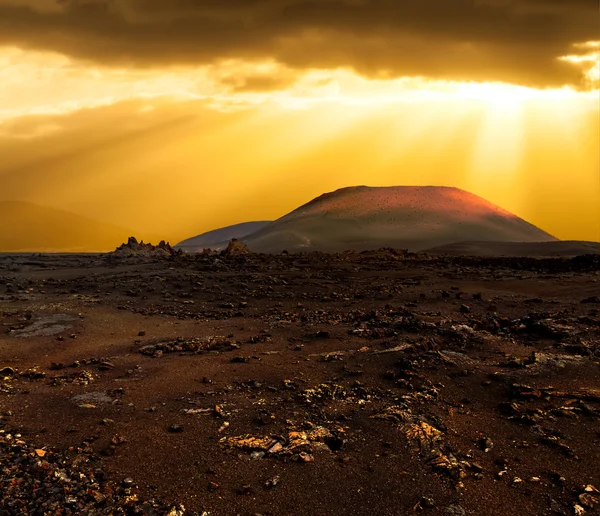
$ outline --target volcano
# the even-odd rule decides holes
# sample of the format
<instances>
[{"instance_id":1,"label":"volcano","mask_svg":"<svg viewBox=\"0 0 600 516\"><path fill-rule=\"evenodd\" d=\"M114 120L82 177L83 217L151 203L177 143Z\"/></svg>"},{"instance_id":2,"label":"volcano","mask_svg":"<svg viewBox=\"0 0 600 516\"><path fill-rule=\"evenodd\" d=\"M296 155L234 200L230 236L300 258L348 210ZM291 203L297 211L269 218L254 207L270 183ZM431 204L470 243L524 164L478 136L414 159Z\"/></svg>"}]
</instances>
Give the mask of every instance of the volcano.
<instances>
[{"instance_id":1,"label":"volcano","mask_svg":"<svg viewBox=\"0 0 600 516\"><path fill-rule=\"evenodd\" d=\"M403 248L415 252L438 246L467 241L488 242L542 242L557 241L555 237L511 213L469 192L454 187L420 186L376 187L359 186L340 189L320 196L242 239L253 252L275 253L287 250L291 252L308 251L341 252L347 250L359 251L386 247Z\"/></svg>"}]
</instances>

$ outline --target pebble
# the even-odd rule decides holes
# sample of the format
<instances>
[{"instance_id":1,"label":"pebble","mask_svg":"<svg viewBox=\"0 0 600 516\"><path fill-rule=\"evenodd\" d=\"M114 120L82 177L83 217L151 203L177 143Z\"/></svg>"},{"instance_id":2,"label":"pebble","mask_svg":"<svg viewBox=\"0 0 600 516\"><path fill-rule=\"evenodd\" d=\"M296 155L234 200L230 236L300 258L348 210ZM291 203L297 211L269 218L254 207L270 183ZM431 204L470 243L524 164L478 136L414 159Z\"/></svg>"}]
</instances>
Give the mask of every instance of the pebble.
<instances>
[{"instance_id":1,"label":"pebble","mask_svg":"<svg viewBox=\"0 0 600 516\"><path fill-rule=\"evenodd\" d=\"M279 475L276 475L266 481L265 483L265 487L267 488L271 488L275 487L279 483L281 479Z\"/></svg>"}]
</instances>

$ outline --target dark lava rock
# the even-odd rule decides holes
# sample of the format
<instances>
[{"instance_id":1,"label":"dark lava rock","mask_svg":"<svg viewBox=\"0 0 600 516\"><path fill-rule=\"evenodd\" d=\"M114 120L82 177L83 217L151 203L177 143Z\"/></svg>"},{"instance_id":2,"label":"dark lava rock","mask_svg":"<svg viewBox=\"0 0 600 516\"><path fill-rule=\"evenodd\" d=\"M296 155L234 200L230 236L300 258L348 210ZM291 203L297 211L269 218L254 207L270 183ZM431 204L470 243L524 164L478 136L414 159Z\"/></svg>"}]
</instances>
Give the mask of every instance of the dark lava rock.
<instances>
[{"instance_id":1,"label":"dark lava rock","mask_svg":"<svg viewBox=\"0 0 600 516\"><path fill-rule=\"evenodd\" d=\"M122 483L123 487L127 488L132 487L133 487L135 483L133 479L129 477L127 478L125 478Z\"/></svg>"},{"instance_id":2,"label":"dark lava rock","mask_svg":"<svg viewBox=\"0 0 600 516\"><path fill-rule=\"evenodd\" d=\"M175 256L182 256L183 250L176 250L171 247L169 243L162 241L156 246L150 243L138 242L135 237L129 237L128 242L116 248L116 250L106 255L106 260L110 262L118 262L123 260L142 261L148 261L167 258Z\"/></svg>"},{"instance_id":3,"label":"dark lava rock","mask_svg":"<svg viewBox=\"0 0 600 516\"><path fill-rule=\"evenodd\" d=\"M224 256L243 256L252 254L250 250L246 244L237 239L232 239L227 248L220 253Z\"/></svg>"}]
</instances>

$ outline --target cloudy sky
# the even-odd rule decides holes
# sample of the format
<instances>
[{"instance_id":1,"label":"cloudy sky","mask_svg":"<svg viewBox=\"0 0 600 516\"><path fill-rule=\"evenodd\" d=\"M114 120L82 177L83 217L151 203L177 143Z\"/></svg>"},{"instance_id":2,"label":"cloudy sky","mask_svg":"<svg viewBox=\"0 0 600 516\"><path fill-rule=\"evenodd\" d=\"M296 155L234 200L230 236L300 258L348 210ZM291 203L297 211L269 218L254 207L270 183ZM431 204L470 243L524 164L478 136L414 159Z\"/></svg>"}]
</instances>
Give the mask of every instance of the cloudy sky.
<instances>
[{"instance_id":1,"label":"cloudy sky","mask_svg":"<svg viewBox=\"0 0 600 516\"><path fill-rule=\"evenodd\" d=\"M0 200L22 200L66 210L175 241L215 227L245 220L276 218L325 191L357 184L380 185L426 184L459 186L487 198L561 238L600 240L600 132L598 0L120 0L0 0Z\"/></svg>"}]
</instances>

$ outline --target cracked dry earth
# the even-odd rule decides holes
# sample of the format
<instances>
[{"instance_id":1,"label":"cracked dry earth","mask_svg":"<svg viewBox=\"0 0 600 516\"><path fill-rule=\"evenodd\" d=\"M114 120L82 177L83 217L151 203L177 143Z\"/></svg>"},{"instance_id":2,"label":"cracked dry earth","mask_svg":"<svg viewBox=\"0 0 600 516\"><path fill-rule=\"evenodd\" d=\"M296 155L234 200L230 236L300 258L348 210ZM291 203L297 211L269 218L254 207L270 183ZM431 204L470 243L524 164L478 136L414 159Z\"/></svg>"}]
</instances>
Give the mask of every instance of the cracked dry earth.
<instances>
[{"instance_id":1,"label":"cracked dry earth","mask_svg":"<svg viewBox=\"0 0 600 516\"><path fill-rule=\"evenodd\" d=\"M404 257L391 251L367 253L225 257L209 254L141 262L110 262L100 255L1 255L0 264L0 515L26 514L313 515L573 515L600 514L600 257L545 260Z\"/></svg>"}]
</instances>

